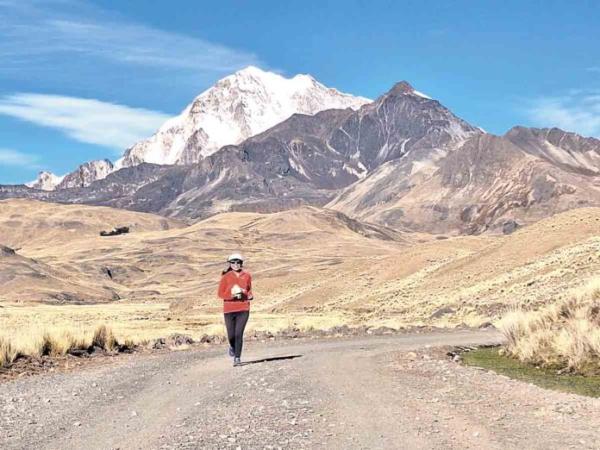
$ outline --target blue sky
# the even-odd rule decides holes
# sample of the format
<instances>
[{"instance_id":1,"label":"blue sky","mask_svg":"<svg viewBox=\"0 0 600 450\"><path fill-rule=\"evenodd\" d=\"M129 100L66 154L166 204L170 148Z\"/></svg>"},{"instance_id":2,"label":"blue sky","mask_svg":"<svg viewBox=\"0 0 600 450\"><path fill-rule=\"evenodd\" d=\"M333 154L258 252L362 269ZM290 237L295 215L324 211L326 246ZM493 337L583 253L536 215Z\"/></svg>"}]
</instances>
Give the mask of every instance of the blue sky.
<instances>
[{"instance_id":1,"label":"blue sky","mask_svg":"<svg viewBox=\"0 0 600 450\"><path fill-rule=\"evenodd\" d=\"M307 72L325 84L353 94L375 98L400 80L408 80L415 88L441 101L460 117L493 133L502 134L514 125L555 126L600 138L600 1L516 1L259 1L127 0L0 0L0 135L0 184L28 182L42 168L62 175L86 160L103 158L116 159L128 145L152 133L168 117L179 113L195 96L222 77L250 64L289 76Z\"/></svg>"}]
</instances>

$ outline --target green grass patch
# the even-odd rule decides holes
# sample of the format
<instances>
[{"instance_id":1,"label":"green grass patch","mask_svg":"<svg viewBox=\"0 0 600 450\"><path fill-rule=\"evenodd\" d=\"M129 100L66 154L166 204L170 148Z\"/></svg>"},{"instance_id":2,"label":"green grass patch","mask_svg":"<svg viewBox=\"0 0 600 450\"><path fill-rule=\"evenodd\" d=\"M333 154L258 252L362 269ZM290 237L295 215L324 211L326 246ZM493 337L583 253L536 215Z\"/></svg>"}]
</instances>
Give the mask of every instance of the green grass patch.
<instances>
[{"instance_id":1,"label":"green grass patch","mask_svg":"<svg viewBox=\"0 0 600 450\"><path fill-rule=\"evenodd\" d=\"M515 379L531 383L544 388L598 398L600 397L600 376L587 376L567 374L557 374L556 370L533 367L510 357L498 354L499 347L482 348L461 354L466 365L481 367L509 377Z\"/></svg>"}]
</instances>

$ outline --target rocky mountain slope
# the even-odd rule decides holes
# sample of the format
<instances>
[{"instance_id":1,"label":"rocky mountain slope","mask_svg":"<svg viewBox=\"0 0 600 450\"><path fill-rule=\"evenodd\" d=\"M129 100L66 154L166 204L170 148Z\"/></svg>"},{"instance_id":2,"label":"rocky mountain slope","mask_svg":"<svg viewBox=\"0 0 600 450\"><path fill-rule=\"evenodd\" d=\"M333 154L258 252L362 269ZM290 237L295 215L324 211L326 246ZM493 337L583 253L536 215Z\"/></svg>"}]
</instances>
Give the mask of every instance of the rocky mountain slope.
<instances>
[{"instance_id":1,"label":"rocky mountain slope","mask_svg":"<svg viewBox=\"0 0 600 450\"><path fill-rule=\"evenodd\" d=\"M99 160L87 162L79 166L77 170L66 175L56 187L55 189L67 189L77 187L86 187L97 180L103 179L114 170L114 166L110 160L106 159L102 160Z\"/></svg>"},{"instance_id":2,"label":"rocky mountain slope","mask_svg":"<svg viewBox=\"0 0 600 450\"><path fill-rule=\"evenodd\" d=\"M478 233L488 230L511 232L519 225L527 224L556 213L579 207L600 205L599 147L594 140L555 130L590 147L578 146L578 151L557 145L567 145L555 141L556 146L547 140L547 135L533 130L521 128L518 137L515 129L503 137L486 134L469 138L451 152L426 151L384 164L363 179L349 187L326 206L355 217L393 227L402 226L437 233L456 231L464 233Z\"/></svg>"},{"instance_id":3,"label":"rocky mountain slope","mask_svg":"<svg viewBox=\"0 0 600 450\"><path fill-rule=\"evenodd\" d=\"M28 191L17 187L0 188L0 197L25 196L52 201L101 204L194 219L229 210L272 211L285 209L303 204L322 205L333 199L339 189L349 186L383 163L427 150L442 152L452 148L467 137L481 132L455 116L438 102L425 97L403 81L376 101L356 111L349 109L324 111L313 116L296 114L274 127L235 146L226 146L193 165L183 166L160 166L145 164L129 167L118 171L86 188L70 189L48 193Z\"/></svg>"},{"instance_id":4,"label":"rocky mountain slope","mask_svg":"<svg viewBox=\"0 0 600 450\"><path fill-rule=\"evenodd\" d=\"M149 212L196 221L224 211L274 212L307 204L335 209L349 216L395 228L440 233L512 232L518 227L559 212L578 207L600 205L600 141L556 129L532 129L516 127L503 136L490 135L460 119L438 102L416 91L406 82L400 82L379 98L355 111L351 108L326 110L313 115L295 114L275 126L236 145L225 146L194 164L165 166L144 163L123 168L92 184L49 192L18 186L0 186L0 198L25 197L57 202L96 204Z\"/></svg>"},{"instance_id":5,"label":"rocky mountain slope","mask_svg":"<svg viewBox=\"0 0 600 450\"><path fill-rule=\"evenodd\" d=\"M26 186L43 190L66 189L76 187L86 187L94 181L103 179L114 170L144 163L163 165L195 163L226 145L237 144L248 138L266 130L296 113L311 115L323 110L351 108L357 109L371 100L349 95L323 85L309 75L297 75L291 79L251 66L222 79L200 95L177 116L169 120L151 137L132 146L114 165L108 159L86 162L70 173L61 177L49 172L40 172L38 178Z\"/></svg>"},{"instance_id":6,"label":"rocky mountain slope","mask_svg":"<svg viewBox=\"0 0 600 450\"><path fill-rule=\"evenodd\" d=\"M249 67L219 81L212 87L201 94L178 116L165 123L154 136L129 148L122 159L117 162L117 167L127 167L144 162L159 164L188 164L195 163L217 151L225 145L238 144L244 140L268 129L295 113L314 114L322 110L351 108L356 109L371 101L365 98L352 96L324 86L309 75L297 75L290 79L253 67Z\"/></svg>"},{"instance_id":7,"label":"rocky mountain slope","mask_svg":"<svg viewBox=\"0 0 600 450\"><path fill-rule=\"evenodd\" d=\"M369 172L388 161L404 157L413 152L418 152L422 149L429 151L451 148L470 136L480 134L481 131L456 116L437 101L424 96L417 91L405 80L393 86L391 90L384 94L371 104L365 106L347 119L343 125L333 132L329 144L336 151L364 165Z\"/></svg>"},{"instance_id":8,"label":"rocky mountain slope","mask_svg":"<svg viewBox=\"0 0 600 450\"><path fill-rule=\"evenodd\" d=\"M88 187L92 182L103 179L115 170L113 163L107 159L102 160L97 160L86 162L80 166L74 171L62 176L58 176L53 173L45 171L41 171L35 181L25 184L25 186L35 189L49 191L79 187Z\"/></svg>"},{"instance_id":9,"label":"rocky mountain slope","mask_svg":"<svg viewBox=\"0 0 600 450\"><path fill-rule=\"evenodd\" d=\"M557 128L543 129L519 127L514 127L506 133L505 137L518 146L524 149L531 154L537 156L565 169L578 173L596 176L600 174L600 140L593 138L585 138L575 133L563 131Z\"/></svg>"}]
</instances>

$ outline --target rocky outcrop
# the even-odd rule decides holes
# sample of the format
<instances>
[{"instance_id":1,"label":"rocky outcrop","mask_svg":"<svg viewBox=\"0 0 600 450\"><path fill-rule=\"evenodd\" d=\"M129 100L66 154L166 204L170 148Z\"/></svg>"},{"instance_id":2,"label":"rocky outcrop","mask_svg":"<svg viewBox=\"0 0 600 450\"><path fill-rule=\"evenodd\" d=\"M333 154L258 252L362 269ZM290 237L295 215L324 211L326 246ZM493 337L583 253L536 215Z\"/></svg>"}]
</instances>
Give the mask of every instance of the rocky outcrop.
<instances>
[{"instance_id":1,"label":"rocky outcrop","mask_svg":"<svg viewBox=\"0 0 600 450\"><path fill-rule=\"evenodd\" d=\"M2 245L0 245L0 256L4 257L8 257L16 255L16 254L15 250L9 247Z\"/></svg>"},{"instance_id":2,"label":"rocky outcrop","mask_svg":"<svg viewBox=\"0 0 600 450\"><path fill-rule=\"evenodd\" d=\"M36 179L24 185L33 189L37 189L46 191L50 191L55 189L57 185L61 183L64 177L58 176L50 172L46 171L41 171Z\"/></svg>"},{"instance_id":3,"label":"rocky outcrop","mask_svg":"<svg viewBox=\"0 0 600 450\"><path fill-rule=\"evenodd\" d=\"M103 160L99 160L87 162L79 166L77 170L64 176L61 182L57 185L55 189L65 189L86 187L90 185L95 181L103 179L115 169L111 161L105 159Z\"/></svg>"}]
</instances>

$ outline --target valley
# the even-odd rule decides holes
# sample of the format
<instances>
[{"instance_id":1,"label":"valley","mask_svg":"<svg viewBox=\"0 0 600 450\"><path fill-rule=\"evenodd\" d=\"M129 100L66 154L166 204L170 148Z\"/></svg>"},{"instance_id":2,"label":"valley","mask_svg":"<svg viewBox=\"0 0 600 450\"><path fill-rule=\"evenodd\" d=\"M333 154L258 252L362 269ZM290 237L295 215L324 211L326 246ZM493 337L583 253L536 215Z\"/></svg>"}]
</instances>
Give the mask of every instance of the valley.
<instances>
[{"instance_id":1,"label":"valley","mask_svg":"<svg viewBox=\"0 0 600 450\"><path fill-rule=\"evenodd\" d=\"M5 249L0 256L3 289L0 295L1 314L8 331L21 329L24 325L78 324L113 323L119 336L146 339L177 331L197 336L222 333L221 304L215 293L226 255L235 250L243 251L255 280L252 328L274 332L291 327L325 329L338 325L400 328L418 325L439 327L478 326L496 321L505 311L518 306L534 307L563 297L565 293L597 274L600 267L600 208L577 209L549 218L505 236L449 236L402 232L350 219L339 212L308 206L272 214L226 213L190 225L153 215L101 207L50 204L29 200L0 201L0 229ZM120 225L131 226L130 234L101 238L98 231Z\"/></svg>"}]
</instances>

